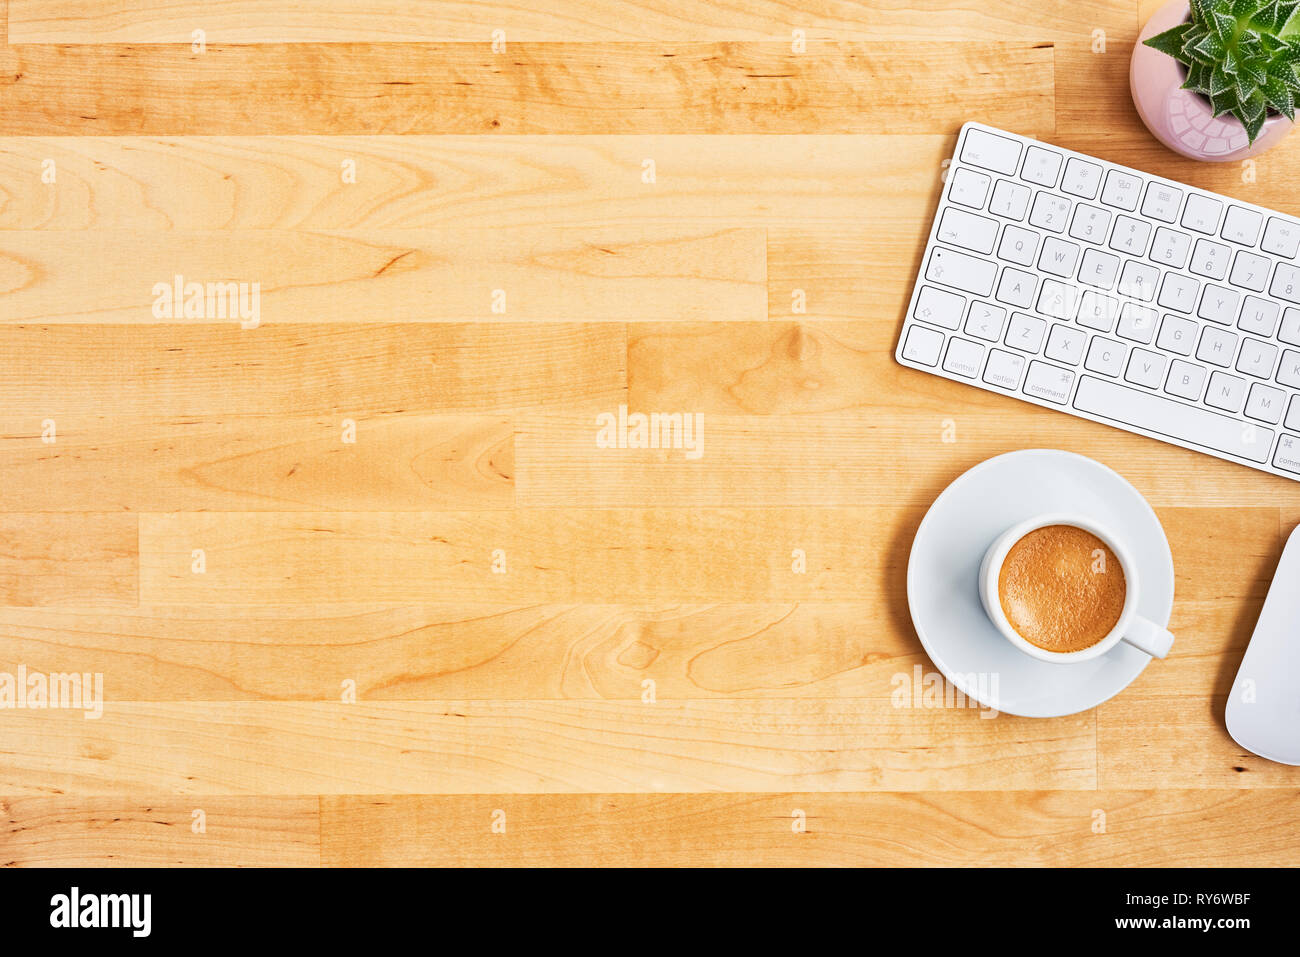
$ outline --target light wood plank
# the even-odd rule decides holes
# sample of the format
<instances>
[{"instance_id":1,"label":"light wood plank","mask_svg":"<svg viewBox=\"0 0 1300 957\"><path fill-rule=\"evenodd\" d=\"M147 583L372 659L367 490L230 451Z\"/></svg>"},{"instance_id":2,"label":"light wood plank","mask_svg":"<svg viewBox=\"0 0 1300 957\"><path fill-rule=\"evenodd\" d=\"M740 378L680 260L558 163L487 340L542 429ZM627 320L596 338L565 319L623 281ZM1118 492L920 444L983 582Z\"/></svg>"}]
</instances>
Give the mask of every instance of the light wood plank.
<instances>
[{"instance_id":1,"label":"light wood plank","mask_svg":"<svg viewBox=\"0 0 1300 957\"><path fill-rule=\"evenodd\" d=\"M896 223L910 235L934 206L941 167L955 145L955 128L938 134L730 135L659 134L511 136L136 136L4 137L0 143L0 229L267 229L518 228L531 226L618 227L763 227L779 224L790 230L825 226L852 231L853 241L871 239L867 223ZM643 181L645 160L655 161L654 183ZM41 182L48 161L53 162L54 184Z\"/></svg>"},{"instance_id":2,"label":"light wood plank","mask_svg":"<svg viewBox=\"0 0 1300 957\"><path fill-rule=\"evenodd\" d=\"M715 451L725 449L729 417L767 416L771 424L750 419L750 430L773 430L770 444L761 433L748 440L780 457L783 441L830 465L831 450L815 451L818 436L837 446L848 471L825 474L829 496L886 495L896 502L927 503L963 470L994 454L1029 447L1063 448L1083 453L1117 470L1156 506L1255 507L1300 506L1300 484L1096 423L902 367L893 359L899 329L898 302L884 300L891 317L859 322L795 322L629 325L628 410L647 412L692 411L705 416L706 442L716 434ZM689 486L724 481L699 470L692 474L669 459L663 466L642 459L686 486L686 495L709 496L707 488L692 494ZM532 446L552 440L521 436L525 487L529 469L544 468L549 476L573 482L562 461L533 465ZM854 432L858 441L883 453L871 459L874 475L884 483L867 492L867 476L852 470L863 465L866 452L850 445ZM622 479L617 467L626 450L608 458L610 480ZM789 477L796 501L801 486L796 465ZM782 478L757 476L754 480L773 488ZM552 501L564 495L557 486L547 490ZM561 453L569 436L555 436ZM1007 429L1008 416L1015 417L1015 429Z\"/></svg>"},{"instance_id":3,"label":"light wood plank","mask_svg":"<svg viewBox=\"0 0 1300 957\"><path fill-rule=\"evenodd\" d=\"M1000 716L986 721L976 709L896 709L885 699L775 700L761 701L657 702L489 702L314 704L280 703L110 703L101 718L89 720L74 710L12 711L0 725L0 748L8 757L0 772L0 793L12 794L122 795L141 792L175 794L358 794L516 792L676 792L680 791L1090 789L1095 787L1095 728L1091 715L1044 720Z\"/></svg>"},{"instance_id":4,"label":"light wood plank","mask_svg":"<svg viewBox=\"0 0 1300 957\"><path fill-rule=\"evenodd\" d=\"M1175 848L1178 861L1188 866L1289 866L1300 851L1293 797L1278 792L1170 791L1043 791L942 793L690 795L537 795L497 794L323 798L321 861L327 866L905 866L1088 866L1139 867L1166 864ZM494 812L504 813L504 832L492 828ZM798 811L803 813L804 832L793 830Z\"/></svg>"},{"instance_id":5,"label":"light wood plank","mask_svg":"<svg viewBox=\"0 0 1300 957\"><path fill-rule=\"evenodd\" d=\"M1200 465L1191 452L1084 420L1068 419L1051 410L1026 410L1013 434L1005 428L1010 399L989 394L997 408L969 410L956 393L949 411L917 412L904 408L906 397L893 393L898 408L884 411L882 397L867 400L859 410L755 415L697 412L686 379L666 383L669 395L661 401L638 388L642 366L634 350L631 413L691 416L695 432L672 448L610 448L597 445L603 415L617 415L617 407L586 413L522 414L516 439L517 504L532 507L810 506L893 505L923 508L964 471L991 457L1025 448L1079 449L1125 476L1157 507L1188 506L1225 510L1226 528L1253 534L1237 550L1240 559L1258 558L1276 545L1276 503L1300 502L1300 485L1224 462ZM820 356L801 363L777 354L767 364L746 365L743 349L708 369L709 376L721 371L723 361L732 363L740 378L717 382L724 403L753 396L760 402L806 389L810 401L833 400L834 393L867 391L836 368L836 356ZM1226 533L1212 531L1189 543L1188 560L1218 570L1209 549L1234 550ZM673 349L668 378L680 362L703 371L711 352L691 353L691 338L667 337L656 343ZM1212 486L1189 486L1187 479L1199 467L1224 476ZM661 445L678 436L671 427L652 428ZM900 378L930 378L899 368ZM1251 507L1261 507L1264 516L1251 516ZM711 396L708 384L694 395ZM819 395L823 382L831 396Z\"/></svg>"},{"instance_id":6,"label":"light wood plank","mask_svg":"<svg viewBox=\"0 0 1300 957\"><path fill-rule=\"evenodd\" d=\"M137 602L138 528L136 516L123 514L61 514L0 512L0 605L21 606L65 605L83 602L133 606Z\"/></svg>"},{"instance_id":7,"label":"light wood plank","mask_svg":"<svg viewBox=\"0 0 1300 957\"><path fill-rule=\"evenodd\" d=\"M515 44L499 55L479 44L212 45L198 55L185 46L111 45L15 45L0 49L0 74L20 78L6 86L7 108L0 116L0 135L106 134L167 135L421 133L931 133L957 130L977 102L984 122L1029 133L1054 129L1054 73L1051 44L1028 41L972 43L961 40L898 44L813 42L804 53L793 53L788 41L762 43L580 43Z\"/></svg>"},{"instance_id":8,"label":"light wood plank","mask_svg":"<svg viewBox=\"0 0 1300 957\"><path fill-rule=\"evenodd\" d=\"M795 510L779 508L658 508L394 513L354 512L141 514L141 600L154 603L319 603L437 601L453 595L459 600L507 602L533 601L858 600L871 582L898 581L920 513L919 509L833 508ZM207 571L197 575L191 570L193 549L205 550ZM806 571L796 571L795 548L806 552Z\"/></svg>"},{"instance_id":9,"label":"light wood plank","mask_svg":"<svg viewBox=\"0 0 1300 957\"><path fill-rule=\"evenodd\" d=\"M1171 707L1169 700L1122 695L1097 708L1098 786L1104 788L1282 788L1294 792L1300 783L1300 767L1288 766L1269 761L1243 749L1228 734L1224 725L1225 695L1210 695L1206 689L1187 693L1178 706ZM1235 677L1239 659L1220 659L1219 666ZM1297 806L1294 793L1290 795L1293 812Z\"/></svg>"},{"instance_id":10,"label":"light wood plank","mask_svg":"<svg viewBox=\"0 0 1300 957\"><path fill-rule=\"evenodd\" d=\"M215 415L284 416L464 413L486 415L554 405L605 408L625 400L626 337L621 324L528 323L525 331L520 323L420 324L293 324L242 330L237 324L195 324L0 326L0 405L8 419L36 429L44 419L77 418L111 414L164 419Z\"/></svg>"},{"instance_id":11,"label":"light wood plank","mask_svg":"<svg viewBox=\"0 0 1300 957\"><path fill-rule=\"evenodd\" d=\"M318 0L308 8L287 0L10 0L13 43L190 43L193 29L203 28L209 43L490 41L493 29L502 29L508 42L625 41L791 40L792 30L802 30L808 39L925 41L944 31L973 40L1040 39L1075 30L1085 31L1115 8L1133 10L1126 0L1079 0L1062 9L1026 0L1006 0L998 5L972 7L949 0L914 0L904 6L834 0L811 7L788 0L763 0L738 6L712 4L704 0L681 0L669 6L644 0L542 0L523 7L502 2L448 2L444 0Z\"/></svg>"},{"instance_id":12,"label":"light wood plank","mask_svg":"<svg viewBox=\"0 0 1300 957\"><path fill-rule=\"evenodd\" d=\"M0 416L0 508L15 511L187 510L222 511L317 509L416 511L437 508L509 508L513 503L514 432L510 421L488 416L406 414L373 418L293 419L265 417L208 417L165 420L136 416L76 416L41 420L54 423L56 442L48 445L32 421Z\"/></svg>"},{"instance_id":13,"label":"light wood plank","mask_svg":"<svg viewBox=\"0 0 1300 957\"><path fill-rule=\"evenodd\" d=\"M230 797L206 795L200 800L183 801L170 797L150 801L59 796L0 799L0 827L4 828L0 865L12 867L242 867L251 866L312 867L320 865L319 800L315 797Z\"/></svg>"},{"instance_id":14,"label":"light wood plank","mask_svg":"<svg viewBox=\"0 0 1300 957\"><path fill-rule=\"evenodd\" d=\"M463 604L335 607L235 605L215 609L181 605L117 609L0 609L0 641L10 657L41 673L88 672L107 675L112 701L334 700L349 679L362 700L510 699L642 699L646 679L653 680L658 700L716 698L892 698L896 687L912 688L917 665L933 673L910 627L902 581L890 582L882 595L844 603L729 603L702 605L501 605Z\"/></svg>"},{"instance_id":15,"label":"light wood plank","mask_svg":"<svg viewBox=\"0 0 1300 957\"><path fill-rule=\"evenodd\" d=\"M0 233L0 284L5 290L5 321L12 323L172 323L189 319L212 322L227 319L250 332L261 326L291 323L475 321L497 320L622 321L631 318L690 319L758 319L766 317L765 237L761 229L685 231L681 227L613 228L306 233L274 230L174 232L161 244L155 234L137 231Z\"/></svg>"}]
</instances>

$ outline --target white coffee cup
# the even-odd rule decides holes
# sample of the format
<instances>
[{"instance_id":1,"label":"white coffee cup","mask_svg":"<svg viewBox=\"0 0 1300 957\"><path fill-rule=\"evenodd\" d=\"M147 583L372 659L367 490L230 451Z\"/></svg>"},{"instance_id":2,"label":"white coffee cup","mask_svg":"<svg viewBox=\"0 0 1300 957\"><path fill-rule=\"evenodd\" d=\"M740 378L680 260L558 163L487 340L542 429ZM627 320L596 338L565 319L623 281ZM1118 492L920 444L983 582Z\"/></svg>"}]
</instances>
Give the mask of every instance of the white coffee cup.
<instances>
[{"instance_id":1,"label":"white coffee cup","mask_svg":"<svg viewBox=\"0 0 1300 957\"><path fill-rule=\"evenodd\" d=\"M1128 550L1116 535L1092 519L1077 514L1053 513L1035 516L1008 529L994 540L985 554L980 567L978 587L981 601L988 616L1000 633L1018 649L1040 660L1055 663L1071 663L1089 660L1105 654L1122 640L1155 658L1165 658L1175 638L1168 630L1136 613L1140 588L1137 566ZM1114 554L1125 576L1126 594L1123 608L1116 624L1108 634L1094 645L1073 652L1055 652L1035 645L1023 638L1011 625L1002 609L999 591L999 580L1003 564L1012 546L1031 531L1052 525L1067 525L1082 529L1098 537Z\"/></svg>"}]
</instances>

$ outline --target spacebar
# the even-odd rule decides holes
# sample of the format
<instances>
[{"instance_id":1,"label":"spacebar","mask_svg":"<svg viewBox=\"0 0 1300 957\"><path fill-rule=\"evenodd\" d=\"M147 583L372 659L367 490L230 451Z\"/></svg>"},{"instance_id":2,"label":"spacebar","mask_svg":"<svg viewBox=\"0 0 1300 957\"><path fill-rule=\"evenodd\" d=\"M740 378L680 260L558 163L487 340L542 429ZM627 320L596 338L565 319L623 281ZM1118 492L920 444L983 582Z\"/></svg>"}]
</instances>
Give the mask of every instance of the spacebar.
<instances>
[{"instance_id":1,"label":"spacebar","mask_svg":"<svg viewBox=\"0 0 1300 957\"><path fill-rule=\"evenodd\" d=\"M1200 446L1260 463L1268 461L1274 435L1272 430L1258 426L1248 426L1245 422L1111 382L1083 376L1078 385L1074 405L1080 411L1153 432L1177 441Z\"/></svg>"}]
</instances>

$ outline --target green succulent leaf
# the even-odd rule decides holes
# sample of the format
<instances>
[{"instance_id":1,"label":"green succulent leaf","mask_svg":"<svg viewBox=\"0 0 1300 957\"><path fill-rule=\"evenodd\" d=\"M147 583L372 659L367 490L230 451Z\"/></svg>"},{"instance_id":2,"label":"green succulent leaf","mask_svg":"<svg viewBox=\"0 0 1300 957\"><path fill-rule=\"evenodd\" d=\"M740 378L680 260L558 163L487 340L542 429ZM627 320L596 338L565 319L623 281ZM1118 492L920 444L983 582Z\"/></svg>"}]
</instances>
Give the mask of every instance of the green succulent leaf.
<instances>
[{"instance_id":1,"label":"green succulent leaf","mask_svg":"<svg viewBox=\"0 0 1300 957\"><path fill-rule=\"evenodd\" d=\"M1225 42L1229 41L1237 31L1237 22L1236 18L1227 13L1216 11L1212 15L1211 23L1217 36Z\"/></svg>"},{"instance_id":2,"label":"green succulent leaf","mask_svg":"<svg viewBox=\"0 0 1300 957\"><path fill-rule=\"evenodd\" d=\"M1177 59L1181 58L1185 37L1192 29L1192 24L1184 23L1147 40L1146 44L1161 52L1171 56Z\"/></svg>"},{"instance_id":3,"label":"green succulent leaf","mask_svg":"<svg viewBox=\"0 0 1300 957\"><path fill-rule=\"evenodd\" d=\"M1210 79L1212 72L1212 68L1199 64L1194 64L1188 70L1188 76L1182 88L1194 91L1208 96Z\"/></svg>"},{"instance_id":4,"label":"green succulent leaf","mask_svg":"<svg viewBox=\"0 0 1300 957\"><path fill-rule=\"evenodd\" d=\"M1191 15L1193 22L1202 24L1207 23L1211 20L1216 5L1214 0L1190 0Z\"/></svg>"},{"instance_id":5,"label":"green succulent leaf","mask_svg":"<svg viewBox=\"0 0 1300 957\"><path fill-rule=\"evenodd\" d=\"M1278 77L1269 77L1265 84L1260 88L1264 99L1268 107L1284 115L1290 120L1294 120L1295 115L1293 91Z\"/></svg>"},{"instance_id":6,"label":"green succulent leaf","mask_svg":"<svg viewBox=\"0 0 1300 957\"><path fill-rule=\"evenodd\" d=\"M1300 4L1300 0L1275 0L1269 4L1254 17L1255 22L1266 28L1276 32L1281 32L1293 15Z\"/></svg>"}]
</instances>

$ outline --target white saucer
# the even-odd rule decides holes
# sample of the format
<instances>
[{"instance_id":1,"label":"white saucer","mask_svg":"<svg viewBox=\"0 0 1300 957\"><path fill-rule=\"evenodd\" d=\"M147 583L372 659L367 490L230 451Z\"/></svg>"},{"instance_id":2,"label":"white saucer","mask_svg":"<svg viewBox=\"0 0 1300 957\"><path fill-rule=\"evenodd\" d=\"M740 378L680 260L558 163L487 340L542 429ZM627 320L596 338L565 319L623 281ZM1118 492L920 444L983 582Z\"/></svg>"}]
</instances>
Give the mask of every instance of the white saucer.
<instances>
[{"instance_id":1,"label":"white saucer","mask_svg":"<svg viewBox=\"0 0 1300 957\"><path fill-rule=\"evenodd\" d=\"M1023 450L988 459L960 476L935 500L918 529L909 558L907 588L911 617L924 649L940 672L968 697L1001 712L1030 717L1056 717L1090 709L1119 693L1139 675L1151 658L1124 642L1095 660L1066 664L1039 661L1016 649L991 625L977 593L978 570L983 554L994 538L1011 526L1037 513L1067 511L1092 516L1124 537L1138 569L1141 589L1138 614L1167 627L1173 603L1174 573L1171 551L1156 514L1136 489L1110 468L1078 454L1054 450Z\"/></svg>"}]
</instances>

